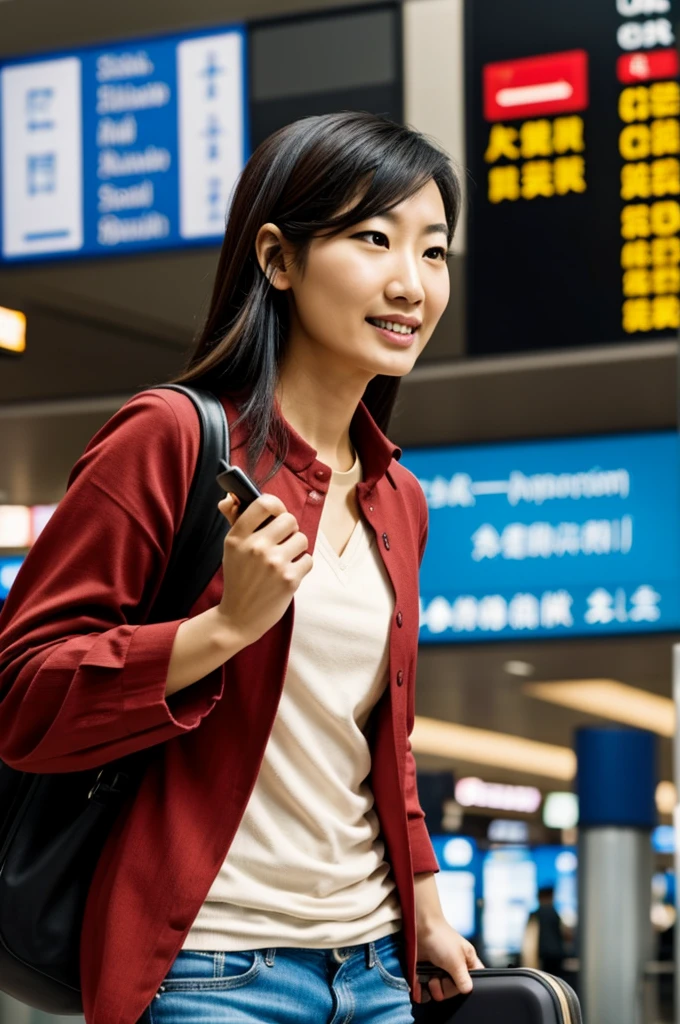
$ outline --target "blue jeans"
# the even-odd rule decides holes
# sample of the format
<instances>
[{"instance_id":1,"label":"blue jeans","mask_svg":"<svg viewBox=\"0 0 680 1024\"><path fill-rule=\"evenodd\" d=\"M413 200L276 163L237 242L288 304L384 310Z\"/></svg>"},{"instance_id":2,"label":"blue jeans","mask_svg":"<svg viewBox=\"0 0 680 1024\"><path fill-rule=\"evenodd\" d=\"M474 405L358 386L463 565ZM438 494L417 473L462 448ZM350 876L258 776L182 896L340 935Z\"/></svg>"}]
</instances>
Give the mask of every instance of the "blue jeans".
<instances>
[{"instance_id":1,"label":"blue jeans","mask_svg":"<svg viewBox=\"0 0 680 1024\"><path fill-rule=\"evenodd\" d=\"M409 988L403 974L400 960L402 945L398 936L388 936L375 942L338 949L311 949L277 948L225 953L181 951L139 1024L350 1024L413 1024Z\"/></svg>"}]
</instances>

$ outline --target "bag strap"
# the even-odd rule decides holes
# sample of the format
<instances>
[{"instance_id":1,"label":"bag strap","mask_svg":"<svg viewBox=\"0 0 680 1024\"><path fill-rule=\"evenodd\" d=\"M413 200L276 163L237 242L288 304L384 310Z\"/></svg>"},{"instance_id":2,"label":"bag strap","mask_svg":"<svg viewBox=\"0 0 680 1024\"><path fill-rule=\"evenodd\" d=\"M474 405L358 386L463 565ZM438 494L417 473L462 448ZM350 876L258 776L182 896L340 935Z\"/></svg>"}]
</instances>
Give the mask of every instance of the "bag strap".
<instances>
[{"instance_id":1,"label":"bag strap","mask_svg":"<svg viewBox=\"0 0 680 1024\"><path fill-rule=\"evenodd\" d=\"M146 622L166 622L186 617L217 571L223 559L223 544L229 525L216 506L225 494L216 482L220 459L230 460L230 442L228 422L222 404L212 392L182 385L158 385L155 389L170 389L181 393L191 400L196 410L200 426L200 446L181 525L176 535L166 572ZM90 799L119 801L143 775L155 752L155 747L130 755L104 766L99 773L89 795Z\"/></svg>"},{"instance_id":2,"label":"bag strap","mask_svg":"<svg viewBox=\"0 0 680 1024\"><path fill-rule=\"evenodd\" d=\"M228 530L228 523L216 507L224 495L216 480L219 469L219 459L230 462L230 440L227 419L221 402L211 391L175 384L160 386L183 394L192 401L199 418L201 439L197 461L181 525L175 539L167 568L148 621L162 622L186 617L217 571L222 561L224 539Z\"/></svg>"}]
</instances>

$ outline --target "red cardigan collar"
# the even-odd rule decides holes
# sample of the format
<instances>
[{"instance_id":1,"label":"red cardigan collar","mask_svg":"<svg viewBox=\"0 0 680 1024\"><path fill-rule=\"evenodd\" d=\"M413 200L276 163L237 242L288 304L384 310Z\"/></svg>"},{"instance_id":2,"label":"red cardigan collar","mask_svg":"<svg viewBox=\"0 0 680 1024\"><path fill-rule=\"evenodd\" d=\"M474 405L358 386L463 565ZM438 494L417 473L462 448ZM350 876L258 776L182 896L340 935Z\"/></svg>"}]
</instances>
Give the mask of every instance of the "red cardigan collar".
<instances>
[{"instance_id":1,"label":"red cardigan collar","mask_svg":"<svg viewBox=\"0 0 680 1024\"><path fill-rule=\"evenodd\" d=\"M402 453L400 448L396 446L382 433L362 400L358 406L353 418L350 429L352 439L360 458L364 475L364 484L369 489L385 476L393 459L400 459ZM287 421L283 420L288 440L288 450L284 464L293 472L299 475L305 473L317 461L317 452ZM247 444L248 434L247 424L241 422L232 432L232 446L237 448ZM238 415L236 405L229 398L228 409L233 413L228 417L231 423Z\"/></svg>"}]
</instances>

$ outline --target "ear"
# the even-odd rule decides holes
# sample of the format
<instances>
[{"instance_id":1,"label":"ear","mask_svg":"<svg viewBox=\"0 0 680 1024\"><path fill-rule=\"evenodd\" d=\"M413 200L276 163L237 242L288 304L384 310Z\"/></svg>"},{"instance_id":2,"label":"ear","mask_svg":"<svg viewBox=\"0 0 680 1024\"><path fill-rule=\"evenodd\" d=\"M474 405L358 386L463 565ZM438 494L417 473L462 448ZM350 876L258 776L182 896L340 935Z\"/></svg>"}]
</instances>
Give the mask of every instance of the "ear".
<instances>
[{"instance_id":1,"label":"ear","mask_svg":"<svg viewBox=\"0 0 680 1024\"><path fill-rule=\"evenodd\" d=\"M283 234L277 225L273 223L266 223L259 229L255 243L256 256L260 267L269 280L272 286L278 290L284 291L291 289L291 281L287 269L288 258L287 247Z\"/></svg>"}]
</instances>

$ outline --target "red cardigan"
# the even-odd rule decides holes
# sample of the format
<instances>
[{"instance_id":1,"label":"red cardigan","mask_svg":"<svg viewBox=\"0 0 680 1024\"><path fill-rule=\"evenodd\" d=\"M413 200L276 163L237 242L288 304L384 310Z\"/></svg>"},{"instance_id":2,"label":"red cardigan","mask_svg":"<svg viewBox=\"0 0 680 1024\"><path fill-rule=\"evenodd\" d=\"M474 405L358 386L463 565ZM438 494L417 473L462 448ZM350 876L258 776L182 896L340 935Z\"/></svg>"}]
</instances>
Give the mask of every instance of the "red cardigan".
<instances>
[{"instance_id":1,"label":"red cardigan","mask_svg":"<svg viewBox=\"0 0 680 1024\"><path fill-rule=\"evenodd\" d=\"M161 742L163 756L154 760L133 803L122 812L103 852L91 887L83 925L81 961L84 1008L88 1024L134 1024L150 1002L179 950L227 854L254 785L282 692L293 623L294 606L264 635L203 680L164 700L166 673L178 621L140 625L140 607L147 607L163 574L182 515L198 452L199 426L193 406L184 395L166 390L141 393L126 404L96 435L73 470L66 495L26 559L0 617L0 759L27 772L65 772L90 768ZM351 432L365 471L356 493L363 518L373 529L396 596L390 634L389 687L376 709L370 782L403 913L409 977L413 986L416 951L413 874L438 870L417 796L414 763L408 738L414 720L414 689L419 625L418 569L427 533L427 506L416 479L394 459L400 452L384 437L362 404L354 419ZM313 550L331 470L292 429L286 463L266 485L296 517ZM191 611L193 615L217 604L223 591L221 570ZM244 428L233 436L233 462L245 466ZM271 466L272 452L266 451L261 466ZM232 423L235 407L224 402Z\"/></svg>"}]
</instances>

